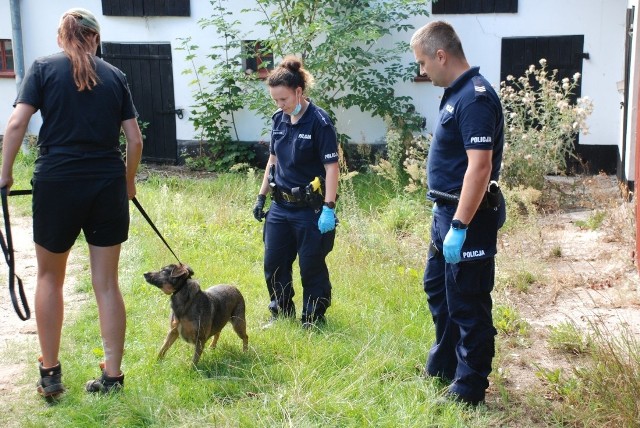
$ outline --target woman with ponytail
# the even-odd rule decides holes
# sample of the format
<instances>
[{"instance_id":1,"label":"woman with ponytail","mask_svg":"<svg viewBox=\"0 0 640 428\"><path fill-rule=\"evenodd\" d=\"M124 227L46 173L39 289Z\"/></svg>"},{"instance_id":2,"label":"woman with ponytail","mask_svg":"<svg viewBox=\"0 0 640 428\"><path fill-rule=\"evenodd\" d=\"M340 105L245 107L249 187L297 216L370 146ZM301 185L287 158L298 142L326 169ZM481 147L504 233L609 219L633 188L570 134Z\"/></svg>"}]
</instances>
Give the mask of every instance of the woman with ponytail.
<instances>
[{"instance_id":1,"label":"woman with ponytail","mask_svg":"<svg viewBox=\"0 0 640 428\"><path fill-rule=\"evenodd\" d=\"M265 254L264 263L265 279L270 298L271 321L281 318L296 318L296 311L293 299L292 266L297 255L299 262L302 290L302 328L310 328L326 322L325 313L331 302L331 285L325 258L333 248L336 222L335 209L339 174L337 138L334 126L326 111L315 105L304 95L313 83L313 76L303 67L301 59L288 55L268 77L267 82L271 96L279 108L273 116L269 157L262 184L252 213L259 222L266 216L264 231ZM271 190L272 203L268 213L264 213L266 194Z\"/></svg>"},{"instance_id":2,"label":"woman with ponytail","mask_svg":"<svg viewBox=\"0 0 640 428\"><path fill-rule=\"evenodd\" d=\"M97 301L104 356L101 376L85 385L87 392L104 393L122 388L124 381L121 365L124 348L126 318L124 302L119 288L118 269L121 245L128 237L129 220L128 201L136 195L135 176L142 152L142 137L137 121L137 115L124 73L94 55L100 43L100 27L94 15L86 9L75 8L63 13L58 28L58 43L63 52L36 59L23 80L4 134L0 187L10 188L13 183L13 165L32 115L40 109L42 118L37 147L38 153L33 176L33 236L37 261L37 283L35 295L35 314L41 353L39 360L40 379L36 390L47 400L57 399L64 391L59 355L64 306L63 291L67 262L72 246L82 230L89 249L92 284ZM127 141L125 162L119 149L119 136L122 127Z\"/></svg>"}]
</instances>

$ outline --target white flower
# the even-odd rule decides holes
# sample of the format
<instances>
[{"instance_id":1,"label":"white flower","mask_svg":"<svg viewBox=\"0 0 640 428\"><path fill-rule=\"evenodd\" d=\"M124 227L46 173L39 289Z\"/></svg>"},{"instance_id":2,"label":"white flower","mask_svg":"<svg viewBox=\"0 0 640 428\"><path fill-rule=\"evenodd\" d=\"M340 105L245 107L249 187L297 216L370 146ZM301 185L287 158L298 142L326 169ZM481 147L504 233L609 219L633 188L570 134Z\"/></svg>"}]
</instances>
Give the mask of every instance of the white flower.
<instances>
[{"instance_id":1,"label":"white flower","mask_svg":"<svg viewBox=\"0 0 640 428\"><path fill-rule=\"evenodd\" d=\"M540 65L544 67L545 65L546 67L547 62L548 61L544 58L541 58L539 61Z\"/></svg>"},{"instance_id":2,"label":"white flower","mask_svg":"<svg viewBox=\"0 0 640 428\"><path fill-rule=\"evenodd\" d=\"M512 81L514 80L514 76L512 75L508 75L506 78L507 81Z\"/></svg>"},{"instance_id":3,"label":"white flower","mask_svg":"<svg viewBox=\"0 0 640 428\"><path fill-rule=\"evenodd\" d=\"M581 74L578 72L576 72L573 76L573 80L576 81L581 77Z\"/></svg>"}]
</instances>

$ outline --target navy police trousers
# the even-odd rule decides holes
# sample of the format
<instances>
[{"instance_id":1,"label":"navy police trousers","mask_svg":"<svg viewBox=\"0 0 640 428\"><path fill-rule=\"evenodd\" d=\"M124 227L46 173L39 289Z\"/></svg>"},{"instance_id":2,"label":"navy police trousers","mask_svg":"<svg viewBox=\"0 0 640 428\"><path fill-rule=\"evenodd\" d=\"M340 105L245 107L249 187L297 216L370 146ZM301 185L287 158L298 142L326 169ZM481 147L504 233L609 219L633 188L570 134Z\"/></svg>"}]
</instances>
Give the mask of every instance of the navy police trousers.
<instances>
[{"instance_id":1,"label":"navy police trousers","mask_svg":"<svg viewBox=\"0 0 640 428\"><path fill-rule=\"evenodd\" d=\"M293 286L292 267L297 255L299 259L299 267L303 292L302 307L302 322L322 319L331 302L331 285L325 258L333 247L335 236L335 229L322 235L317 227L320 213L311 208L288 207L285 203L272 203L267 215L264 230L265 255L264 260L264 272L270 299L269 309L273 315L295 316L295 306L292 300L295 294Z\"/></svg>"},{"instance_id":2,"label":"navy police trousers","mask_svg":"<svg viewBox=\"0 0 640 428\"><path fill-rule=\"evenodd\" d=\"M430 350L426 365L426 374L452 381L448 390L470 401L484 401L495 346L494 339L497 332L493 325L491 292L494 285L497 230L504 221L504 203L500 208L478 211L469 227L463 251L463 260L457 264L446 263L442 251L442 243L449 229L456 207L452 205L434 206L431 241L423 282L435 328L435 340Z\"/></svg>"}]
</instances>

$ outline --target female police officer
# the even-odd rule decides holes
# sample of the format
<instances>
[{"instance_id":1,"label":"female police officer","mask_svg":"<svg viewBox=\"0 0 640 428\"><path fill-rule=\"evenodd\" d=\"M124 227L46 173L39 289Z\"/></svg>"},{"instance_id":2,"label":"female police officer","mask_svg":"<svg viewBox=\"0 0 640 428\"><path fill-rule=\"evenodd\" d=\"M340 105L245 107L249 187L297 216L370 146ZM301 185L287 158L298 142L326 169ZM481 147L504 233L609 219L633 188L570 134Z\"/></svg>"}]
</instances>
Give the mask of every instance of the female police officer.
<instances>
[{"instance_id":1,"label":"female police officer","mask_svg":"<svg viewBox=\"0 0 640 428\"><path fill-rule=\"evenodd\" d=\"M279 107L278 111L273 115L269 158L253 213L260 222L265 215L263 210L267 192L271 189L272 204L266 216L264 232L265 253L264 266L265 277L270 298L269 309L273 320L283 316L295 318L294 291L292 283L292 264L298 255L303 294L301 324L306 328L325 321L325 313L331 302L331 285L325 258L333 247L336 220L334 212L339 173L336 131L326 112L304 97L305 91L313 84L313 76L303 68L301 60L289 55L268 77L270 95Z\"/></svg>"}]
</instances>

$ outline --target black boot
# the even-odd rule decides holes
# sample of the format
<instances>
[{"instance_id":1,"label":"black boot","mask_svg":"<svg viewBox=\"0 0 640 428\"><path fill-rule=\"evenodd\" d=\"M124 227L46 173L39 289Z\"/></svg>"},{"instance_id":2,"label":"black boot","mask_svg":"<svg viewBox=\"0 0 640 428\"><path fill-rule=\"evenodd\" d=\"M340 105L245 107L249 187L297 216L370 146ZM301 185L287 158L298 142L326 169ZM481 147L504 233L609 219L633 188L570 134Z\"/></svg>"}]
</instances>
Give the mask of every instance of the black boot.
<instances>
[{"instance_id":1,"label":"black boot","mask_svg":"<svg viewBox=\"0 0 640 428\"><path fill-rule=\"evenodd\" d=\"M105 394L111 392L115 392L121 390L124 386L124 375L122 372L119 376L113 377L106 375L104 368L104 364L101 362L102 376L98 379L88 381L85 386L86 391L90 393L101 393Z\"/></svg>"},{"instance_id":2,"label":"black boot","mask_svg":"<svg viewBox=\"0 0 640 428\"><path fill-rule=\"evenodd\" d=\"M62 372L60 363L50 368L44 368L42 362L42 357L39 357L39 363L40 379L37 383L37 392L47 400L56 399L63 393L66 391L61 381Z\"/></svg>"}]
</instances>

